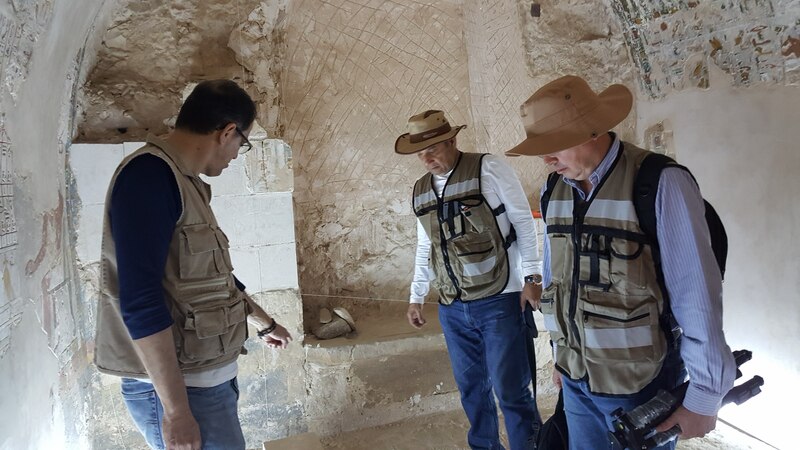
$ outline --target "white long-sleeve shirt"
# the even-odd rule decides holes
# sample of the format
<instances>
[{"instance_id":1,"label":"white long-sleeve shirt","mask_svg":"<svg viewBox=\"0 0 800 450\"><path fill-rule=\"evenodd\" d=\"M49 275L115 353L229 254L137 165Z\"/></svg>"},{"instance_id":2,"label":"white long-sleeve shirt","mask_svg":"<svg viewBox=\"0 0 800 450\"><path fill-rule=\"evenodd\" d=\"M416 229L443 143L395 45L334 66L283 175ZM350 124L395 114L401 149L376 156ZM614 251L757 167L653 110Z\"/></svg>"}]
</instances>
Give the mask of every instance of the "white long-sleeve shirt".
<instances>
[{"instance_id":1,"label":"white long-sleeve shirt","mask_svg":"<svg viewBox=\"0 0 800 450\"><path fill-rule=\"evenodd\" d=\"M521 291L525 275L542 274L542 261L539 251L535 224L527 198L513 169L499 157L494 155L487 155L482 159L481 176L481 185L482 193L490 207L495 210L501 203L505 205L506 212L497 216L497 222L503 236L507 238L512 223L518 238L508 249L509 266L510 270L509 280L504 293ZM430 282L434 277L430 263L431 241L420 221L417 219L417 243L414 274L410 292L410 303L422 303L429 290ZM433 176L433 186L439 197L452 171L445 174Z\"/></svg>"}]
</instances>

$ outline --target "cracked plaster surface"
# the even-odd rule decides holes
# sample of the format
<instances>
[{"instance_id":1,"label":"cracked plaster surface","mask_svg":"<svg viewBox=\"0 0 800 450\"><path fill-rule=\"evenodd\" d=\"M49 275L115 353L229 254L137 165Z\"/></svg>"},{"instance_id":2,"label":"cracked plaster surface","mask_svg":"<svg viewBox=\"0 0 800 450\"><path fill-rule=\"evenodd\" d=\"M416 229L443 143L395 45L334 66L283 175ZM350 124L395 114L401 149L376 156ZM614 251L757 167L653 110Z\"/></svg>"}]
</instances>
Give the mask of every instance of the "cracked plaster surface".
<instances>
[{"instance_id":1,"label":"cracked plaster surface","mask_svg":"<svg viewBox=\"0 0 800 450\"><path fill-rule=\"evenodd\" d=\"M443 109L453 124L468 124L468 128L457 137L460 149L475 150L469 94L469 78L461 1L421 3L362 1L352 2L292 2L288 11L287 41L288 49L284 68L285 139L294 146L297 214L301 286L304 294L360 296L404 301L411 272L415 226L409 203L411 185L423 172L416 157L395 155L392 148L396 137L405 131L407 117L426 109Z\"/></svg>"},{"instance_id":2,"label":"cracked plaster surface","mask_svg":"<svg viewBox=\"0 0 800 450\"><path fill-rule=\"evenodd\" d=\"M80 103L82 120L77 131L77 142L105 142L142 141L148 133L162 134L167 132L181 103L185 86L203 79L230 78L240 83L253 95L252 76L237 62L228 46L234 24L244 22L258 3L254 0L222 2L205 2L186 0L164 2L157 0L129 0L120 5L98 48L97 61L82 92ZM260 110L259 123L263 122Z\"/></svg>"},{"instance_id":3,"label":"cracked plaster surface","mask_svg":"<svg viewBox=\"0 0 800 450\"><path fill-rule=\"evenodd\" d=\"M23 307L19 293L20 288L18 279L20 268L16 260L18 238L17 215L14 208L15 201L14 190L14 147L7 131L6 106L10 108L17 103L20 88L28 73L34 47L39 36L45 28L52 14L53 1L41 1L37 2L15 2L4 4L0 10L0 99L4 107L0 115L0 256L3 268L4 291L0 299L0 359L8 349L11 331L20 320Z\"/></svg>"}]
</instances>

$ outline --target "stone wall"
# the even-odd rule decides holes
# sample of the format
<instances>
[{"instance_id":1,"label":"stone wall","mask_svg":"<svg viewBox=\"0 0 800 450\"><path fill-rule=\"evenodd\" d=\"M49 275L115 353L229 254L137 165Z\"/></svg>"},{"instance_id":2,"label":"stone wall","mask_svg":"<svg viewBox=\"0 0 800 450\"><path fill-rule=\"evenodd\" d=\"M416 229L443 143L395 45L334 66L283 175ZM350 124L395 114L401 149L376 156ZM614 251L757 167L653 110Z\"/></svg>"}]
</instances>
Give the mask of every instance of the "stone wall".
<instances>
[{"instance_id":1,"label":"stone wall","mask_svg":"<svg viewBox=\"0 0 800 450\"><path fill-rule=\"evenodd\" d=\"M78 293L78 283L70 224L74 211L68 195L71 180L65 168L66 148L70 140L75 92L86 76L82 69L92 61L93 51L88 56L85 48L94 46L93 36L106 28L105 18L114 1L80 0L72 2L45 0L3 2L0 8L0 161L0 194L2 198L2 225L0 229L0 260L3 266L3 289L0 295L0 378L4 381L0 393L0 402L4 407L0 417L0 448L14 449L87 446L86 436L91 433L92 379L87 359L91 330L91 310L85 308Z\"/></svg>"},{"instance_id":2,"label":"stone wall","mask_svg":"<svg viewBox=\"0 0 800 450\"><path fill-rule=\"evenodd\" d=\"M295 149L296 196L301 285L306 301L320 300L315 295L349 296L405 300L411 275L415 226L409 200L411 185L423 172L416 157L395 155L393 148L396 137L405 132L407 117L427 109L445 109L452 124L468 124L468 128L457 136L460 149L475 151L473 124L470 107L468 59L464 42L464 11L459 1L411 3L361 0L328 2L296 1L287 9L287 54L284 66L283 101L285 105L285 138Z\"/></svg>"},{"instance_id":3,"label":"stone wall","mask_svg":"<svg viewBox=\"0 0 800 450\"><path fill-rule=\"evenodd\" d=\"M394 139L405 131L407 117L431 107L447 111L452 123L469 125L458 137L460 149L500 154L525 138L517 108L537 87L565 72L586 76L598 90L614 82L634 83L622 36L607 3L601 9L604 20L596 21L596 11L578 2L544 2L541 17L531 17L528 2L510 0L418 3L357 1L316 2L302 0L209 5L187 1L159 6L140 1L120 10L106 34L81 103L84 113L79 139L98 141L129 139L165 130L188 82L193 78L231 77L243 83L259 105L259 119L271 137L282 139L293 147L300 280L308 319L313 319L317 305L346 302L348 298L405 301L412 268L415 226L408 199L410 187L423 172L416 158L393 154ZM534 207L545 171L535 157L511 160ZM632 119L625 123L623 132L630 134Z\"/></svg>"},{"instance_id":4,"label":"stone wall","mask_svg":"<svg viewBox=\"0 0 800 450\"><path fill-rule=\"evenodd\" d=\"M108 28L99 35L103 38L96 50L97 60L78 100L80 119L76 140L82 142L102 142L117 143L144 139L148 133L162 134L168 130L182 101L184 90L190 83L205 79L226 78L233 79L243 85L252 95L251 74L238 64L228 47L228 43L235 24L245 22L258 0L215 2L187 0L165 2L157 0L124 0L117 9Z\"/></svg>"}]
</instances>

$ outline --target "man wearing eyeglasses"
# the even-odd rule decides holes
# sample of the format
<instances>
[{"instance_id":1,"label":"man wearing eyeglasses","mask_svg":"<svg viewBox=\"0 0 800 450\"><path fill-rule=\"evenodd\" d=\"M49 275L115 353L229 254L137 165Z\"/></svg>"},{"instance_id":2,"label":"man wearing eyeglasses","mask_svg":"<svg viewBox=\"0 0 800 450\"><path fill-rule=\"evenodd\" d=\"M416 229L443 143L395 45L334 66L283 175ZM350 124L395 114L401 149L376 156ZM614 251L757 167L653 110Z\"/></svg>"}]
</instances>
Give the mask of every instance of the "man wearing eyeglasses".
<instances>
[{"instance_id":1,"label":"man wearing eyeglasses","mask_svg":"<svg viewBox=\"0 0 800 450\"><path fill-rule=\"evenodd\" d=\"M200 82L181 106L174 131L164 140L149 136L146 145L124 159L113 176L106 198L101 261L101 279L95 345L95 363L100 371L122 377L122 394L132 418L152 449L245 449L245 443L237 413L237 358L247 337L247 321L255 325L267 346L285 348L292 339L288 331L271 318L244 291L244 286L233 276L227 236L221 231L210 205L211 189L198 175L219 176L232 160L252 147L247 137L255 118L255 106L248 94L232 81L216 80Z\"/></svg>"}]
</instances>

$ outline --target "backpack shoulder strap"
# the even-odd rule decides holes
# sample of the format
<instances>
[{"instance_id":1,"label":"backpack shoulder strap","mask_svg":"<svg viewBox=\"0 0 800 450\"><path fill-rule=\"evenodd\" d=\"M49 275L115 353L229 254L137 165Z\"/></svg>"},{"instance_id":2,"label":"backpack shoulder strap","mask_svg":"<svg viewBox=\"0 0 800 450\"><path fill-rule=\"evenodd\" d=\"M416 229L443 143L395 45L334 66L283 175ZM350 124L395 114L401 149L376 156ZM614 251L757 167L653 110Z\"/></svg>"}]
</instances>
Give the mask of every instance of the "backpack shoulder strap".
<instances>
[{"instance_id":1,"label":"backpack shoulder strap","mask_svg":"<svg viewBox=\"0 0 800 450\"><path fill-rule=\"evenodd\" d=\"M705 208L705 218L708 226L711 239L711 243L713 252L720 270L721 276L724 280L728 250L728 237L721 219L714 208L708 201L704 200Z\"/></svg>"},{"instance_id":2,"label":"backpack shoulder strap","mask_svg":"<svg viewBox=\"0 0 800 450\"><path fill-rule=\"evenodd\" d=\"M656 199L659 181L663 169L669 165L677 165L673 159L665 155L656 153L650 153L643 160L634 181L634 187L633 198L635 210L642 230L649 239L652 247L658 247L656 221Z\"/></svg>"},{"instance_id":3,"label":"backpack shoulder strap","mask_svg":"<svg viewBox=\"0 0 800 450\"><path fill-rule=\"evenodd\" d=\"M634 180L633 195L633 201L640 227L647 238L650 245L652 258L656 268L657 279L664 295L665 305L664 312L660 318L661 326L665 333L670 348L677 354L678 350L680 333L678 325L671 311L670 301L661 266L660 248L657 236L656 209L656 199L660 177L664 168L672 165L680 167L673 159L659 153L649 153L642 162Z\"/></svg>"},{"instance_id":4,"label":"backpack shoulder strap","mask_svg":"<svg viewBox=\"0 0 800 450\"><path fill-rule=\"evenodd\" d=\"M655 208L656 195L661 172L666 166L679 168L685 170L694 178L690 170L664 155L652 153L644 159L637 174L634 184L634 206L643 232L650 238L652 248L658 249ZM705 218L709 231L713 252L722 276L724 278L728 248L728 240L724 226L719 216L711 204L704 199ZM660 265L660 254L657 250L654 254L655 262Z\"/></svg>"},{"instance_id":5,"label":"backpack shoulder strap","mask_svg":"<svg viewBox=\"0 0 800 450\"><path fill-rule=\"evenodd\" d=\"M546 223L547 211L548 204L554 188L556 184L560 180L560 175L555 172L551 172L548 176L546 183L546 187L541 197L540 202L540 211L542 216L542 220Z\"/></svg>"}]
</instances>

